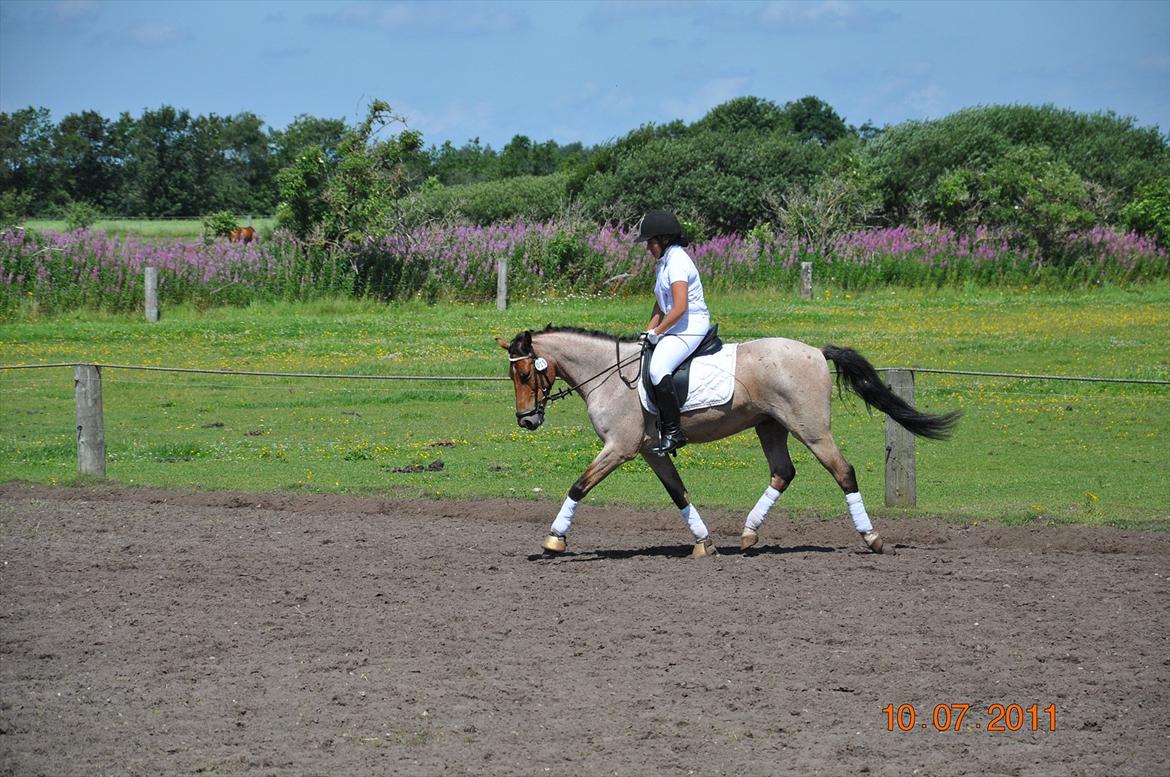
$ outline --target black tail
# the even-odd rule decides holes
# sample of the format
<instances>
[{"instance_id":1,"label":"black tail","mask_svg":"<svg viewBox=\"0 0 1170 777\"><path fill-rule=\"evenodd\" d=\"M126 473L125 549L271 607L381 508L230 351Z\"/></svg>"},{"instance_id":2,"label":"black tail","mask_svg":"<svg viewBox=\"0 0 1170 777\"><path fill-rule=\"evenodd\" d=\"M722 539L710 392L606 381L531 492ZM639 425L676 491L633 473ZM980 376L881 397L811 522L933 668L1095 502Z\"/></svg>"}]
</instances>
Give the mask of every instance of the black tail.
<instances>
[{"instance_id":1,"label":"black tail","mask_svg":"<svg viewBox=\"0 0 1170 777\"><path fill-rule=\"evenodd\" d=\"M949 438L962 412L954 411L939 416L920 412L895 394L883 383L872 365L863 357L852 349L827 345L821 349L826 359L835 362L838 372L838 389L843 385L862 398L866 404L883 412L913 434L931 439L944 440Z\"/></svg>"}]
</instances>

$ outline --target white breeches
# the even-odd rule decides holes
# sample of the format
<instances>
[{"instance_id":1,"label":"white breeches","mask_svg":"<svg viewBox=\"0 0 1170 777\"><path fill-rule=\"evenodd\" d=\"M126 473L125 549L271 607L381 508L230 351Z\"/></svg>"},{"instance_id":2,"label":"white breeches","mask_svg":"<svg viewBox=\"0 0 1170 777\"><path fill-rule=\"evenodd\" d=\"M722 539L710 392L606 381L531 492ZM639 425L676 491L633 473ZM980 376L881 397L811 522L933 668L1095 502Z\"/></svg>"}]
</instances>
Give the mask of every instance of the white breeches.
<instances>
[{"instance_id":1,"label":"white breeches","mask_svg":"<svg viewBox=\"0 0 1170 777\"><path fill-rule=\"evenodd\" d=\"M696 331L669 334L663 336L655 347L650 360L649 371L651 384L656 386L663 378L674 372L681 363L698 347L708 330L708 324L704 321L700 327L692 327Z\"/></svg>"}]
</instances>

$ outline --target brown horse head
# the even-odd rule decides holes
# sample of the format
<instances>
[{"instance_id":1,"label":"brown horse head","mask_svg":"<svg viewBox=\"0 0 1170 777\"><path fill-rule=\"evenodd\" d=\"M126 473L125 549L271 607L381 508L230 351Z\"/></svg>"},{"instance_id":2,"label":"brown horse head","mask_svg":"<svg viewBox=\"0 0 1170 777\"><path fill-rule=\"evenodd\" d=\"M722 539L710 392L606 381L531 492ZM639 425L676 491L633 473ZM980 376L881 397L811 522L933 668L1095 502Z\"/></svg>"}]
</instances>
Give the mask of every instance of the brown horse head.
<instances>
[{"instance_id":1,"label":"brown horse head","mask_svg":"<svg viewBox=\"0 0 1170 777\"><path fill-rule=\"evenodd\" d=\"M508 352L510 365L509 373L514 383L517 424L528 430L535 430L544 422L544 408L556 377L556 367L555 363L536 354L533 347L531 330L516 335L511 344L497 337L496 342Z\"/></svg>"}]
</instances>

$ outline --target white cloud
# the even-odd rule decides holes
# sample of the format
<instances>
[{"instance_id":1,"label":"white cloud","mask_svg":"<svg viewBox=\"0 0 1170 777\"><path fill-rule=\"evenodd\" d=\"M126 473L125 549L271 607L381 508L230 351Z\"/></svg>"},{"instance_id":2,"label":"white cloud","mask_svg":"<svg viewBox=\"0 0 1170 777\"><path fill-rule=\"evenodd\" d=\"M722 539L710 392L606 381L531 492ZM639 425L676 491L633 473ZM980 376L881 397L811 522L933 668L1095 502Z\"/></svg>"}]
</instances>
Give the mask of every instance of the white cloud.
<instances>
[{"instance_id":1,"label":"white cloud","mask_svg":"<svg viewBox=\"0 0 1170 777\"><path fill-rule=\"evenodd\" d=\"M100 8L96 0L60 0L53 5L53 15L60 20L69 20L98 15Z\"/></svg>"},{"instance_id":2,"label":"white cloud","mask_svg":"<svg viewBox=\"0 0 1170 777\"><path fill-rule=\"evenodd\" d=\"M374 28L390 32L486 34L503 34L523 31L529 27L528 17L499 4L480 2L406 2L378 3L358 2L344 5L320 18L347 26Z\"/></svg>"},{"instance_id":3,"label":"white cloud","mask_svg":"<svg viewBox=\"0 0 1170 777\"><path fill-rule=\"evenodd\" d=\"M147 22L134 26L128 30L128 35L132 41L142 46L152 48L169 46L187 39L188 35L179 29L175 24L163 22Z\"/></svg>"},{"instance_id":4,"label":"white cloud","mask_svg":"<svg viewBox=\"0 0 1170 777\"><path fill-rule=\"evenodd\" d=\"M938 118L946 113L945 102L947 95L946 90L936 84L930 83L908 93L903 102L924 118Z\"/></svg>"},{"instance_id":5,"label":"white cloud","mask_svg":"<svg viewBox=\"0 0 1170 777\"><path fill-rule=\"evenodd\" d=\"M593 80L588 80L582 85L581 94L582 100L596 110L611 114L625 114L636 109L638 104L634 93L631 88L618 85L604 86Z\"/></svg>"},{"instance_id":6,"label":"white cloud","mask_svg":"<svg viewBox=\"0 0 1170 777\"><path fill-rule=\"evenodd\" d=\"M1170 55L1159 53L1157 54L1148 54L1142 57L1138 60L1137 64L1140 69L1153 71L1160 74L1164 74L1170 71Z\"/></svg>"},{"instance_id":7,"label":"white cloud","mask_svg":"<svg viewBox=\"0 0 1170 777\"><path fill-rule=\"evenodd\" d=\"M841 0L772 0L765 4L758 14L758 22L767 27L804 31L817 28L841 29L846 28L867 28L879 26L898 17L894 13L858 2L845 2Z\"/></svg>"},{"instance_id":8,"label":"white cloud","mask_svg":"<svg viewBox=\"0 0 1170 777\"><path fill-rule=\"evenodd\" d=\"M749 79L740 76L709 79L703 83L687 97L679 98L667 98L661 102L662 115L669 121L677 118L689 122L697 121L714 107L736 97L743 96Z\"/></svg>"},{"instance_id":9,"label":"white cloud","mask_svg":"<svg viewBox=\"0 0 1170 777\"><path fill-rule=\"evenodd\" d=\"M489 142L485 135L496 119L496 111L488 100L476 100L474 101L449 101L430 110L410 104L393 105L396 113L405 117L409 128L423 133L424 142L438 144L447 138L458 148L473 137L457 137L468 127L481 128L477 133L485 144Z\"/></svg>"}]
</instances>

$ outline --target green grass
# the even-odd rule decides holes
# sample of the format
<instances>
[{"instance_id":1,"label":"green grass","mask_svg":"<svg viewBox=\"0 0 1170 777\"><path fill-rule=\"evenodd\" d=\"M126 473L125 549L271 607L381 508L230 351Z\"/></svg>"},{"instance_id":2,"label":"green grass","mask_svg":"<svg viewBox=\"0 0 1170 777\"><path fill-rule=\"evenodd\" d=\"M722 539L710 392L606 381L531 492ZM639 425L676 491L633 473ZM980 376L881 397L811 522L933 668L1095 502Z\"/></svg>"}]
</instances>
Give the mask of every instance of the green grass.
<instances>
[{"instance_id":1,"label":"green grass","mask_svg":"<svg viewBox=\"0 0 1170 777\"><path fill-rule=\"evenodd\" d=\"M201 238L203 234L203 219L98 219L91 228L95 231L101 231L113 235L137 235L149 238ZM275 218L269 217L251 216L244 214L238 216L238 224L245 226L253 226L264 235L270 234L275 225ZM67 229L66 220L48 219L31 219L23 225L27 228L41 231L48 230L64 233Z\"/></svg>"},{"instance_id":2,"label":"green grass","mask_svg":"<svg viewBox=\"0 0 1170 777\"><path fill-rule=\"evenodd\" d=\"M106 369L103 386L109 477L120 483L178 488L311 491L437 497L509 496L539 501L549 516L600 447L579 398L552 405L545 427L528 434L515 422L509 382L370 381L220 376ZM871 512L884 518L921 514L1013 523L1079 522L1170 528L1170 387L918 374L917 404L928 412L963 408L964 418L952 442L918 442L919 507L912 512L883 507L884 416L867 413L857 398L834 399L834 436L857 472ZM129 316L81 314L0 325L0 364L83 362L340 374L503 376L507 365L494 339L551 322L629 334L641 328L650 306L642 299L578 298L525 302L500 313L491 305L337 302L208 310L170 309L155 326ZM886 290L847 294L831 290L804 304L785 292L721 293L709 299L726 340L778 335L857 348L876 365L1170 380L1170 283L1068 292ZM72 369L0 370L0 479L62 484L76 481ZM766 467L753 433L683 449L677 463L697 505L747 511L767 483ZM789 514L841 518L844 499L830 477L798 443L793 446L799 476L779 504ZM589 502L672 507L646 465L637 460L620 469L590 495ZM440 458L442 471L424 470Z\"/></svg>"}]
</instances>

